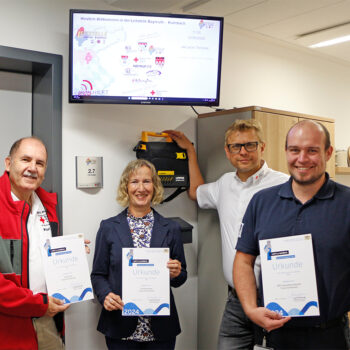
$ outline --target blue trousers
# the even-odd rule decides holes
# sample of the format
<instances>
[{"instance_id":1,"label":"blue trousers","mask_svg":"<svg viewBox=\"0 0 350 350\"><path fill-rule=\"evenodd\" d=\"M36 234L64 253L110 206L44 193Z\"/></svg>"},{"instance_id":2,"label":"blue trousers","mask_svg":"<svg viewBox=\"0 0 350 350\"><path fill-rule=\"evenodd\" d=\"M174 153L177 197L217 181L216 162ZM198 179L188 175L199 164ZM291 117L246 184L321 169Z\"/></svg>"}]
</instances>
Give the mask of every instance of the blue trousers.
<instances>
[{"instance_id":1,"label":"blue trousers","mask_svg":"<svg viewBox=\"0 0 350 350\"><path fill-rule=\"evenodd\" d=\"M228 297L223 315L219 332L218 347L219 350L246 350L253 349L254 343L254 335L255 327L252 322L248 319L243 310L240 302L236 294L229 290Z\"/></svg>"}]
</instances>

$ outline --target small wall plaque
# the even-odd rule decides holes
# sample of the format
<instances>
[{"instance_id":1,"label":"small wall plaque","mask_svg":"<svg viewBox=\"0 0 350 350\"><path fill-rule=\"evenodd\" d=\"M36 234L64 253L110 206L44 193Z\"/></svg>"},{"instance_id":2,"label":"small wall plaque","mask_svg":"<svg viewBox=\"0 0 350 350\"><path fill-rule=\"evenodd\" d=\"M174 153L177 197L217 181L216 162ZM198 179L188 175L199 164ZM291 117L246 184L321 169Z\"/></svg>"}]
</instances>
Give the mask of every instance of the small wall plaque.
<instances>
[{"instance_id":1,"label":"small wall plaque","mask_svg":"<svg viewBox=\"0 0 350 350\"><path fill-rule=\"evenodd\" d=\"M76 156L76 188L103 188L103 157L83 156Z\"/></svg>"}]
</instances>

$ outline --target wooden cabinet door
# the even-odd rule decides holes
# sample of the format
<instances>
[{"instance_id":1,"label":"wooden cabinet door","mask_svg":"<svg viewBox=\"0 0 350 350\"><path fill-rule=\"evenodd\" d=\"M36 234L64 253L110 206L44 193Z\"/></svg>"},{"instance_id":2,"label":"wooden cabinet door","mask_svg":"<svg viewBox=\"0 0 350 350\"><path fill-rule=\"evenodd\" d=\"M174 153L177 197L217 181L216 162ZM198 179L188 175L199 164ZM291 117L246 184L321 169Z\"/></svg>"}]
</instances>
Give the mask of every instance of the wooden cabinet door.
<instances>
[{"instance_id":1,"label":"wooden cabinet door","mask_svg":"<svg viewBox=\"0 0 350 350\"><path fill-rule=\"evenodd\" d=\"M283 172L289 175L286 159L285 152L285 141L286 135L288 131L294 124L298 122L298 117L281 115L267 112L254 111L253 117L261 123L264 135L264 139L266 143L266 145L263 157L267 163L269 167L275 170Z\"/></svg>"}]
</instances>

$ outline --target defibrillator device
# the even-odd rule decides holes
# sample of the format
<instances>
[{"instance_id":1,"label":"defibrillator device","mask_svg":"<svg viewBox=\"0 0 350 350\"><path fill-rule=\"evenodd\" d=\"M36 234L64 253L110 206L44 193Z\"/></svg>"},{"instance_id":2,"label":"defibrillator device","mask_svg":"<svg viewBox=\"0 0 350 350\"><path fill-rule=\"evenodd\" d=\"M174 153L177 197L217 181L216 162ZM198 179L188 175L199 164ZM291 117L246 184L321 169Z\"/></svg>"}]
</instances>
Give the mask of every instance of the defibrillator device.
<instances>
[{"instance_id":1,"label":"defibrillator device","mask_svg":"<svg viewBox=\"0 0 350 350\"><path fill-rule=\"evenodd\" d=\"M177 188L177 190L170 196L163 201L166 202L174 198L189 187L188 158L186 151L178 146L166 133L159 133L146 131L142 131L141 140L134 148L134 150L138 159L145 159L151 162L155 166L157 173L161 180L163 187L168 188ZM155 142L150 142L148 139L149 136L156 137L161 137L165 138L165 141Z\"/></svg>"}]
</instances>

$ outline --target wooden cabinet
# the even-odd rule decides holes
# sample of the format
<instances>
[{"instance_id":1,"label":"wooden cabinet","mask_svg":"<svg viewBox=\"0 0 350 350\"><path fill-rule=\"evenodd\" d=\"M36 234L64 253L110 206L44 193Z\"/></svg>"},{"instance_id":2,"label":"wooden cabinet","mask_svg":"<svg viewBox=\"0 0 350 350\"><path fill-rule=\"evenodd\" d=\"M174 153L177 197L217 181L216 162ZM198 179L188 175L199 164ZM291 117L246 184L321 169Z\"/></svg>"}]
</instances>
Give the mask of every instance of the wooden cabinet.
<instances>
[{"instance_id":1,"label":"wooden cabinet","mask_svg":"<svg viewBox=\"0 0 350 350\"><path fill-rule=\"evenodd\" d=\"M199 114L199 118L204 118L220 116L227 116L232 115L232 123L236 118L245 119L257 119L261 124L263 128L264 136L266 142L266 146L264 154L264 158L269 166L273 169L287 173L288 173L284 149L285 149L285 140L287 132L292 125L303 119L309 119L317 121L323 124L328 130L330 134L332 147L334 147L334 119L315 116L305 114L272 109L255 106L248 107L240 108L203 114ZM327 165L327 171L333 179L335 176L335 150Z\"/></svg>"},{"instance_id":2,"label":"wooden cabinet","mask_svg":"<svg viewBox=\"0 0 350 350\"><path fill-rule=\"evenodd\" d=\"M256 111L253 116L253 118L258 120L262 124L264 137L266 144L265 151L263 157L271 168L288 174L288 171L285 153L284 151L285 147L285 141L286 135L288 131L294 124L298 122L298 117L286 116L282 114L273 114L268 112L264 112Z\"/></svg>"},{"instance_id":3,"label":"wooden cabinet","mask_svg":"<svg viewBox=\"0 0 350 350\"><path fill-rule=\"evenodd\" d=\"M335 168L336 174L343 175L350 175L350 167L337 167Z\"/></svg>"}]
</instances>

